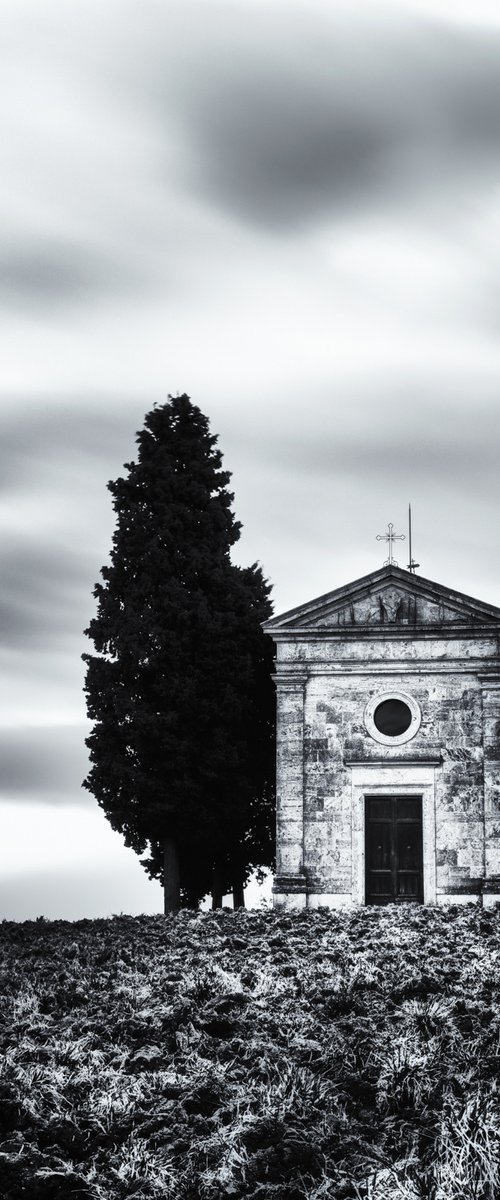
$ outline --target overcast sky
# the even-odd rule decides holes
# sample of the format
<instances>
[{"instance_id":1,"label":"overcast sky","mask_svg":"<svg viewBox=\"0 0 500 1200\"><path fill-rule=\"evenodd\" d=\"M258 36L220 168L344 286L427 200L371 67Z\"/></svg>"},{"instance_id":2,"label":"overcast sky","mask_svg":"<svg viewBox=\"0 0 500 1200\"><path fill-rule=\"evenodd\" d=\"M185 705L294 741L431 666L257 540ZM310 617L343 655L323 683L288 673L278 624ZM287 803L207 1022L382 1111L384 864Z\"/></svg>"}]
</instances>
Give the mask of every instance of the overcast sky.
<instances>
[{"instance_id":1,"label":"overcast sky","mask_svg":"<svg viewBox=\"0 0 500 1200\"><path fill-rule=\"evenodd\" d=\"M1 364L1 535L0 917L100 915L161 909L161 895L80 785L86 771L82 632L93 612L92 589L109 552L113 523L107 483L134 454L134 437L150 407L185 390L208 416L233 479L236 515L245 525L236 556L241 564L259 560L273 586L277 613L380 567L386 551L376 539L390 521L403 533L412 501L414 550L423 575L500 606L499 550L500 314L500 6L478 0L347 0L71 0L3 0L1 11L2 146L0 244ZM400 543L399 565L407 564L407 543Z\"/></svg>"}]
</instances>

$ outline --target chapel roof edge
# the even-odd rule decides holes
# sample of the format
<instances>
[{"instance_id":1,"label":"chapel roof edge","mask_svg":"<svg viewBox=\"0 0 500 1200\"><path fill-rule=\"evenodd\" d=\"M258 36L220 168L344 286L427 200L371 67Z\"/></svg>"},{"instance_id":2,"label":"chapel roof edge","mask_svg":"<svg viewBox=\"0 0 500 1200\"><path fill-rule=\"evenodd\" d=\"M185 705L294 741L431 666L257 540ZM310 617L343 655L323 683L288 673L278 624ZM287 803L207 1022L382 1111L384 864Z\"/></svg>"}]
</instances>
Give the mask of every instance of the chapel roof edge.
<instances>
[{"instance_id":1,"label":"chapel roof edge","mask_svg":"<svg viewBox=\"0 0 500 1200\"><path fill-rule=\"evenodd\" d=\"M297 631L301 628L306 628L310 620L316 627L322 613L363 595L391 580L396 584L403 585L403 591L414 596L448 603L457 608L463 610L465 621L468 613L487 623L500 623L500 608L454 589L411 572L392 563L388 564L354 580L273 617L263 623L263 629L272 636L274 632Z\"/></svg>"}]
</instances>

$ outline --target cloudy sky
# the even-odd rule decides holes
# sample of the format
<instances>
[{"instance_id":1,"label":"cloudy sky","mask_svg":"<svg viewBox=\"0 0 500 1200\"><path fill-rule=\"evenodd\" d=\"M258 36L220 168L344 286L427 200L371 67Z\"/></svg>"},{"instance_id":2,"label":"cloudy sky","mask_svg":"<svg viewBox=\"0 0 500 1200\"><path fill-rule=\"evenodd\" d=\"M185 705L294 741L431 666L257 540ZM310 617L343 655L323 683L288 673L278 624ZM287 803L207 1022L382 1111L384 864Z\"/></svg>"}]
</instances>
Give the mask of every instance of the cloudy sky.
<instances>
[{"instance_id":1,"label":"cloudy sky","mask_svg":"<svg viewBox=\"0 0 500 1200\"><path fill-rule=\"evenodd\" d=\"M1 504L0 917L90 916L161 909L161 895L80 785L86 771L82 632L93 612L92 587L109 552L113 523L107 483L134 454L134 438L146 411L172 393L187 391L209 418L233 478L236 514L244 526L236 560L260 562L273 585L277 613L379 567L386 553L376 539L390 520L403 533L412 501L414 549L423 575L500 605L498 440L500 417L500 13L497 0L347 0L19 0L3 0L0 32L2 89L0 267L1 337ZM399 563L407 564L407 543L400 544Z\"/></svg>"}]
</instances>

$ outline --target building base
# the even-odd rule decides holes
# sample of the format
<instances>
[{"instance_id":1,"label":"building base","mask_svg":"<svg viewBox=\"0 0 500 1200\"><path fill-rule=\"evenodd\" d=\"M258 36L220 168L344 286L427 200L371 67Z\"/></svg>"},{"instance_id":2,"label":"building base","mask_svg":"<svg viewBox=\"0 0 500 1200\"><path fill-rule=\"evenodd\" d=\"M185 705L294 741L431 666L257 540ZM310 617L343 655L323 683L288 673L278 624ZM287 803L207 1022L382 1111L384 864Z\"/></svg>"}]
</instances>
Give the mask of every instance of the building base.
<instances>
[{"instance_id":1,"label":"building base","mask_svg":"<svg viewBox=\"0 0 500 1200\"><path fill-rule=\"evenodd\" d=\"M306 875L281 875L275 877L273 888L273 907L278 910L290 911L309 910L324 908L333 910L360 906L360 902L353 893L323 892L306 880ZM498 877L485 881L470 880L469 888L443 888L438 891L435 898L423 902L429 904L435 903L439 906L474 904L489 908L500 903L500 881Z\"/></svg>"},{"instance_id":2,"label":"building base","mask_svg":"<svg viewBox=\"0 0 500 1200\"><path fill-rule=\"evenodd\" d=\"M308 909L314 909L323 908L334 909L350 907L354 907L356 903L351 893L328 893L310 892L306 897Z\"/></svg>"},{"instance_id":3,"label":"building base","mask_svg":"<svg viewBox=\"0 0 500 1200\"><path fill-rule=\"evenodd\" d=\"M307 883L305 875L301 874L295 875L277 875L274 880L273 889L273 906L277 909L292 910L305 909L307 906Z\"/></svg>"}]
</instances>

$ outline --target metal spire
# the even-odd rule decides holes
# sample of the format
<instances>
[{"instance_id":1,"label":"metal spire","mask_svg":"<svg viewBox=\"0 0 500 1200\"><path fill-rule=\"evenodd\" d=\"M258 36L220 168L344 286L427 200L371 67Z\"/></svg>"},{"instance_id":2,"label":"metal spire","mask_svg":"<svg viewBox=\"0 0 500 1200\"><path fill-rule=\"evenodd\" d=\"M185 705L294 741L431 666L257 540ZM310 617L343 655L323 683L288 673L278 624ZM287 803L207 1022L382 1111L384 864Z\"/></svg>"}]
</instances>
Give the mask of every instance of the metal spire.
<instances>
[{"instance_id":1,"label":"metal spire","mask_svg":"<svg viewBox=\"0 0 500 1200\"><path fill-rule=\"evenodd\" d=\"M412 536L411 513L411 504L410 502L408 507L409 513L409 558L408 569L411 573L415 573L420 564L415 561L412 557Z\"/></svg>"},{"instance_id":2,"label":"metal spire","mask_svg":"<svg viewBox=\"0 0 500 1200\"><path fill-rule=\"evenodd\" d=\"M383 565L393 565L398 566L397 562L393 557L393 542L396 540L405 540L405 535L398 535L393 532L393 523L388 523L388 532L383 535L377 535L375 539L379 541L383 540L389 543L389 556Z\"/></svg>"}]
</instances>

